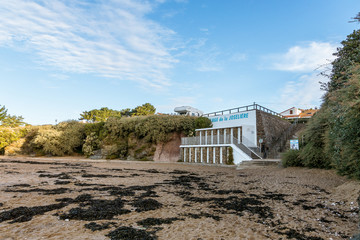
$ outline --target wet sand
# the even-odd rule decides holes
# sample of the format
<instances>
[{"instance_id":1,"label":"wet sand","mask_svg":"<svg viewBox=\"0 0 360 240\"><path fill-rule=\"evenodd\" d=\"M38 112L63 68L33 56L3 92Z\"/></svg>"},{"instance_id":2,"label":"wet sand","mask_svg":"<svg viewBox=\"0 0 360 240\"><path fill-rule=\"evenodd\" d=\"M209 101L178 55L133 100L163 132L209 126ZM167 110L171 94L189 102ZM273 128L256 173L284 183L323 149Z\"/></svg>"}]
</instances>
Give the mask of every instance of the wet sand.
<instances>
[{"instance_id":1,"label":"wet sand","mask_svg":"<svg viewBox=\"0 0 360 240\"><path fill-rule=\"evenodd\" d=\"M332 171L327 170L292 168L282 168L271 166L237 170L231 167L222 167L172 163L135 162L107 161L93 162L75 159L16 158L2 157L0 161L0 240L21 239L212 239L334 239L348 239L358 231L358 205L357 201L360 191L360 183L337 175Z\"/></svg>"}]
</instances>

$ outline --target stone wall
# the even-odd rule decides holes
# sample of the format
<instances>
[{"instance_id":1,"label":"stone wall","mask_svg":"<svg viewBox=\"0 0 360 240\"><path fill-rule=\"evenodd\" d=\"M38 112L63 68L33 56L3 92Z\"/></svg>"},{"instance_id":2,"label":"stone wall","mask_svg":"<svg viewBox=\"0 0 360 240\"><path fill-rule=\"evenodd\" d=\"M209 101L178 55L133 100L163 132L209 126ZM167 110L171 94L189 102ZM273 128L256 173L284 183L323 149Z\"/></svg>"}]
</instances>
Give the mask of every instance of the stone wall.
<instances>
[{"instance_id":1,"label":"stone wall","mask_svg":"<svg viewBox=\"0 0 360 240\"><path fill-rule=\"evenodd\" d=\"M256 112L257 130L257 140L262 139L264 140L263 145L266 147L270 147L275 144L275 143L282 135L291 125L288 121L277 116L257 110Z\"/></svg>"}]
</instances>

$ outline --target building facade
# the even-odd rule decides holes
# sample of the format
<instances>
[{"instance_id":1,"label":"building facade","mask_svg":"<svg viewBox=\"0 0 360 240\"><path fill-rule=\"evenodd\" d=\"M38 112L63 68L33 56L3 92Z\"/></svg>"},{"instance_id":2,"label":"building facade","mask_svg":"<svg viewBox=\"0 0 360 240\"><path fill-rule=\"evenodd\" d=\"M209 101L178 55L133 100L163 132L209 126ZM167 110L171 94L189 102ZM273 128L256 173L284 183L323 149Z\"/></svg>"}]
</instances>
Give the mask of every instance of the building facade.
<instances>
[{"instance_id":1,"label":"building facade","mask_svg":"<svg viewBox=\"0 0 360 240\"><path fill-rule=\"evenodd\" d=\"M212 128L200 129L196 129L196 136L192 137L182 138L181 147L181 161L189 162L225 164L232 161L237 164L245 160L260 159L262 156L261 149L269 143L268 133L272 131L267 127L266 123L271 122L276 122L281 121L283 124L283 120L279 114L257 104L226 110L205 114L203 116L209 118L213 124Z\"/></svg>"}]
</instances>

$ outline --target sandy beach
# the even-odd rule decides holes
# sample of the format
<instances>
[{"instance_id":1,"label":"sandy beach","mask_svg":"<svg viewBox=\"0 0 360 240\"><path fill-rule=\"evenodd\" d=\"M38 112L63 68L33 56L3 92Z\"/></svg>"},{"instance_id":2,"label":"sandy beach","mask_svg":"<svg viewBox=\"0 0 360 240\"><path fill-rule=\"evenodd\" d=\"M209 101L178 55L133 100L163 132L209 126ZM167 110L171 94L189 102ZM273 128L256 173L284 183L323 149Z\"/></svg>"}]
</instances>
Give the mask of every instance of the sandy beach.
<instances>
[{"instance_id":1,"label":"sandy beach","mask_svg":"<svg viewBox=\"0 0 360 240\"><path fill-rule=\"evenodd\" d=\"M334 239L348 239L357 232L359 223L357 198L360 192L360 183L337 175L335 171L299 168L283 168L271 166L237 170L233 167L225 167L175 163L134 162L118 161L89 161L78 159L17 158L1 157L0 162L0 240L21 239L184 239L198 240L203 239Z\"/></svg>"}]
</instances>

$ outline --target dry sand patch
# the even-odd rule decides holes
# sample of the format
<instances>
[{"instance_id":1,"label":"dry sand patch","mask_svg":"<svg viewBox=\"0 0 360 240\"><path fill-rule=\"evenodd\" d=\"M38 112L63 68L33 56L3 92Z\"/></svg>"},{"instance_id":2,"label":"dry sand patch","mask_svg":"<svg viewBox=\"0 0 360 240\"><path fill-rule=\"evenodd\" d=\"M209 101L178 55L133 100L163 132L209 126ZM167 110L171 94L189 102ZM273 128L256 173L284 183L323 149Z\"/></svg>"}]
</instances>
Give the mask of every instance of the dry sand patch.
<instances>
[{"instance_id":1,"label":"dry sand patch","mask_svg":"<svg viewBox=\"0 0 360 240\"><path fill-rule=\"evenodd\" d=\"M76 160L64 160L4 158L0 160L0 239L314 239L347 239L357 231L358 217L358 206L356 200L360 192L359 183L336 175L333 171L309 169L268 167L238 170L232 168L172 163L114 162L89 162Z\"/></svg>"}]
</instances>

